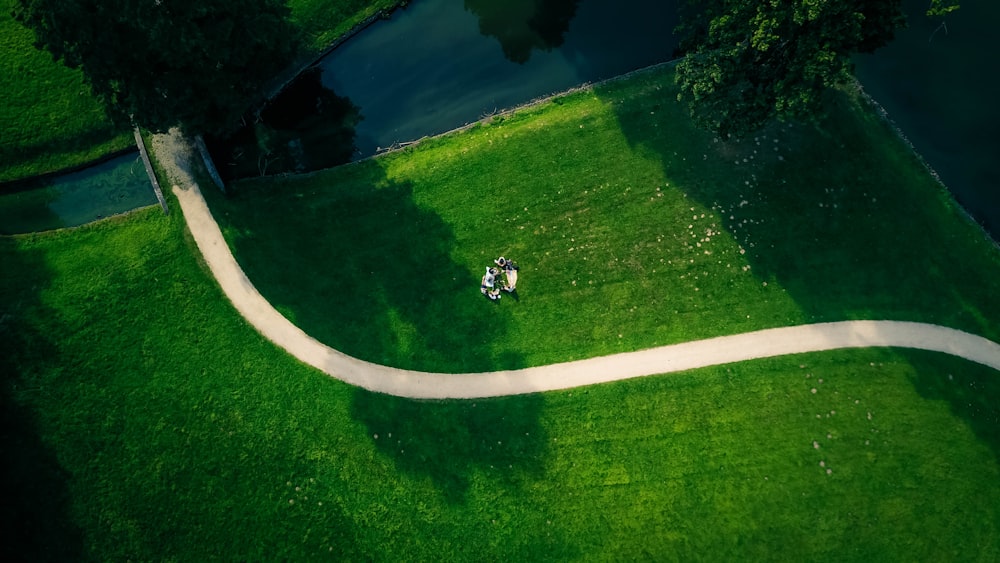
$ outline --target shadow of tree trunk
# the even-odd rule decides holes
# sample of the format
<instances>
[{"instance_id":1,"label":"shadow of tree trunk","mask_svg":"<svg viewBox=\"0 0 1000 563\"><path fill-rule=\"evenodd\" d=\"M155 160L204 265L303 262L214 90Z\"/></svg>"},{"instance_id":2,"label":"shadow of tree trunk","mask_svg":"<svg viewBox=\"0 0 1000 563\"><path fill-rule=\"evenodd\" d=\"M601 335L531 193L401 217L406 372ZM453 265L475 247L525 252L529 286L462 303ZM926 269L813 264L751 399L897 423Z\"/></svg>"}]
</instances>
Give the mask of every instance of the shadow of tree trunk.
<instances>
[{"instance_id":1,"label":"shadow of tree trunk","mask_svg":"<svg viewBox=\"0 0 1000 563\"><path fill-rule=\"evenodd\" d=\"M44 391L33 379L39 362L52 363L55 357L54 346L32 324L31 317L40 314L39 293L48 283L48 273L42 257L29 250L19 249L15 238L0 237L0 260L4 265L4 275L0 277L0 458L0 498L0 525L5 531L0 547L0 558L6 561L78 561L83 559L82 532L70 516L72 501L67 483L70 477L41 435L29 402L31 395Z\"/></svg>"}]
</instances>

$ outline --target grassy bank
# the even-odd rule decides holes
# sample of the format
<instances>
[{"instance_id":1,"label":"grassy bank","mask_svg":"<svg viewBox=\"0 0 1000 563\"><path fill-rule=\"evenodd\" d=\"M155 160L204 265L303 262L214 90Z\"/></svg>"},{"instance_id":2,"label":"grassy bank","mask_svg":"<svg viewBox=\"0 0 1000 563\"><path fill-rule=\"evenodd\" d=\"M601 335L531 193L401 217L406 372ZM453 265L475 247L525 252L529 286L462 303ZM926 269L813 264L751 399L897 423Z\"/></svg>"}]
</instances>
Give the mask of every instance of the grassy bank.
<instances>
[{"instance_id":1,"label":"grassy bank","mask_svg":"<svg viewBox=\"0 0 1000 563\"><path fill-rule=\"evenodd\" d=\"M422 403L363 392L321 375L274 348L240 319L203 267L175 203L168 217L155 208L71 230L0 239L0 401L4 496L0 517L13 537L0 546L4 560L671 560L997 560L1000 554L1000 381L995 371L939 354L897 350L856 350L771 359L568 391L494 400ZM693 130L672 106L669 75L655 74L571 97L388 157L304 178L237 185L231 201L204 189L249 275L292 319L355 353L430 369L524 365L799 321L881 316L939 322L997 338L997 254L875 119L842 96L822 129L778 128L744 144L717 143ZM520 296L492 304L477 293L479 271L501 251L521 262Z\"/></svg>"},{"instance_id":2,"label":"grassy bank","mask_svg":"<svg viewBox=\"0 0 1000 563\"><path fill-rule=\"evenodd\" d=\"M769 360L545 395L470 402L417 402L363 393L308 369L265 342L236 315L198 261L179 212L166 217L154 209L70 231L0 240L0 361L4 465L3 521L12 532L0 550L7 560L543 560L671 559L682 560L995 560L1000 554L999 380L991 370L929 353L858 350Z\"/></svg>"},{"instance_id":3,"label":"grassy bank","mask_svg":"<svg viewBox=\"0 0 1000 563\"><path fill-rule=\"evenodd\" d=\"M47 173L83 164L133 144L130 127L111 123L102 107L91 95L80 71L69 69L51 59L50 55L35 48L33 33L14 20L11 14L15 0L0 0L0 89L4 94L4 103L0 105L0 182Z\"/></svg>"},{"instance_id":4,"label":"grassy bank","mask_svg":"<svg viewBox=\"0 0 1000 563\"><path fill-rule=\"evenodd\" d=\"M950 198L887 127L847 92L830 96L830 117L817 128L775 125L745 142L720 142L693 128L677 104L669 68L565 97L393 155L308 176L247 181L233 187L237 195L227 200L209 193L212 205L239 260L262 293L301 328L337 349L377 362L424 370L471 371L536 365L776 326L860 318L911 320L937 323L1000 338L1000 254L954 207ZM520 262L519 296L488 304L478 293L480 275L501 254Z\"/></svg>"},{"instance_id":5,"label":"grassy bank","mask_svg":"<svg viewBox=\"0 0 1000 563\"><path fill-rule=\"evenodd\" d=\"M313 53L320 52L361 22L383 10L390 10L400 4L400 0L289 0L288 5L292 12L293 19L303 30L306 35L307 47Z\"/></svg>"}]
</instances>

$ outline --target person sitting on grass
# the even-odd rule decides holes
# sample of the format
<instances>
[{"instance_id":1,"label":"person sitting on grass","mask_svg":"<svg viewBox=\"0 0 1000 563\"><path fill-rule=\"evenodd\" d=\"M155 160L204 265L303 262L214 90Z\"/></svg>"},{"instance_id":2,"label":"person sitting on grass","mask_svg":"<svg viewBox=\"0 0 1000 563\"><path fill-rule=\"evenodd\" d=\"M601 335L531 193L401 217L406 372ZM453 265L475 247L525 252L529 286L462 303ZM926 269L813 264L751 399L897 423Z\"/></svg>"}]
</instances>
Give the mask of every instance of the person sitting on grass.
<instances>
[{"instance_id":1,"label":"person sitting on grass","mask_svg":"<svg viewBox=\"0 0 1000 563\"><path fill-rule=\"evenodd\" d=\"M516 262L506 259L502 256L494 261L503 270L505 277L505 281L503 289L511 294L516 290L516 286L519 268Z\"/></svg>"},{"instance_id":2,"label":"person sitting on grass","mask_svg":"<svg viewBox=\"0 0 1000 563\"><path fill-rule=\"evenodd\" d=\"M501 299L500 289L494 287L495 283L495 278L498 272L495 268L487 268L485 273L481 281L481 293L486 296L491 300L495 301Z\"/></svg>"}]
</instances>

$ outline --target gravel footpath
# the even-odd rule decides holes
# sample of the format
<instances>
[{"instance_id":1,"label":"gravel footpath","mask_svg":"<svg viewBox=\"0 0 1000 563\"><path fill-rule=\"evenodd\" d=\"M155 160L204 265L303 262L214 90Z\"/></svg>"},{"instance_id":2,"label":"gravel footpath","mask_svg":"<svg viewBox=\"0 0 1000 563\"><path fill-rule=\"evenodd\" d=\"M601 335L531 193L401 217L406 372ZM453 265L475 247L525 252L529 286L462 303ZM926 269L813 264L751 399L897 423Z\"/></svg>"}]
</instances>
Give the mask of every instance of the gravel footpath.
<instances>
[{"instance_id":1,"label":"gravel footpath","mask_svg":"<svg viewBox=\"0 0 1000 563\"><path fill-rule=\"evenodd\" d=\"M263 298L235 260L190 171L194 152L177 131L155 137L152 146L165 170L197 246L224 292L244 318L267 338L300 360L337 379L376 392L418 399L475 398L514 395L556 390L750 360L792 354L849 348L886 347L912 348L947 353L1000 370L1000 345L984 338L957 330L930 324L894 321L848 321L777 328L577 361L516 370L465 374L444 374L404 370L371 363L346 355L317 341L287 320Z\"/></svg>"}]
</instances>

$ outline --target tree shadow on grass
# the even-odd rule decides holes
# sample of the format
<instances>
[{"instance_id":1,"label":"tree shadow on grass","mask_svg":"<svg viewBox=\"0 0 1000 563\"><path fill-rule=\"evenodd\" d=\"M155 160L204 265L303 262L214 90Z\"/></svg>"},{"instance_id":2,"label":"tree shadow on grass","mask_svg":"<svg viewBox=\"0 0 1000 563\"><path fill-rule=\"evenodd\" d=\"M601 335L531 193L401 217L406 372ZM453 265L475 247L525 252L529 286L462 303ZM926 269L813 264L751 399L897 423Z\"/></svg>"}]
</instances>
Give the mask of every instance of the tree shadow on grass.
<instances>
[{"instance_id":1,"label":"tree shadow on grass","mask_svg":"<svg viewBox=\"0 0 1000 563\"><path fill-rule=\"evenodd\" d=\"M937 323L997 339L997 327L989 317L1000 309L998 282L978 270L983 260L974 247L972 230L956 229L961 217L942 211L943 190L923 172L906 175L908 170L921 170L916 158L872 111L857 111L859 101L848 91L830 91L826 101L826 115L815 125L773 123L743 140L720 139L693 127L682 104L677 103L672 70L660 70L640 94L616 84L597 92L615 111L622 130L632 146L647 149L660 159L667 179L693 200L719 217L723 229L746 251L738 259L746 262L757 279L793 299L807 322L870 318ZM934 355L914 354L915 386L925 397L948 399L954 409L995 452L1000 452L996 408L998 374L980 366L968 369L961 383L938 381L940 370L920 367ZM634 96L626 104L622 101L625 94ZM782 324L781 318L762 321Z\"/></svg>"},{"instance_id":2,"label":"tree shadow on grass","mask_svg":"<svg viewBox=\"0 0 1000 563\"><path fill-rule=\"evenodd\" d=\"M348 175L335 175L342 184L326 186L322 175L285 182L268 182L266 189L242 183L233 201L216 206L223 221L232 221L237 258L265 297L304 331L336 349L368 361L410 369L461 373L523 367L523 358L517 353L491 349L491 339L509 328L505 317L496 313L498 305L480 295L478 274L450 259L456 240L451 227L415 201L413 186L406 181L389 181L377 163L369 161L350 166ZM545 440L538 420L543 401L538 397L448 402L415 401L358 390L354 393L351 414L368 427L370 440L405 473L430 478L448 502L461 503L475 479L495 480L512 487L541 470ZM294 229L290 229L286 217L295 217Z\"/></svg>"},{"instance_id":3,"label":"tree shadow on grass","mask_svg":"<svg viewBox=\"0 0 1000 563\"><path fill-rule=\"evenodd\" d=\"M350 355L381 364L425 371L464 372L523 367L519 357L492 351L490 344L495 334L507 330L507 321L479 291L479 276L451 259L452 248L457 244L451 227L432 211L419 207L409 182L389 181L375 162L352 164L350 180L338 174L338 186L326 185L322 175L254 188L249 184L238 184L238 196L215 213L230 232L237 258L259 290L275 307L311 336Z\"/></svg>"},{"instance_id":4,"label":"tree shadow on grass","mask_svg":"<svg viewBox=\"0 0 1000 563\"><path fill-rule=\"evenodd\" d=\"M81 132L76 135L56 141L46 138L29 144L16 146L8 143L0 143L0 162L29 162L38 160L43 167L46 160L71 160L74 155L88 152L96 146L109 144L118 135L128 132L131 127L128 123L117 124L110 120L101 125ZM91 160L64 168L48 170L37 177L44 178L88 167L109 157L96 156ZM18 178L0 181L0 189L5 189L7 185L16 185L26 181L31 182L35 177L29 178ZM125 150L135 150L133 146ZM117 150L111 153L116 156Z\"/></svg>"},{"instance_id":5,"label":"tree shadow on grass","mask_svg":"<svg viewBox=\"0 0 1000 563\"><path fill-rule=\"evenodd\" d=\"M902 352L913 368L910 377L914 387L921 397L931 400L944 400L950 404L952 413L963 420L980 440L990 448L1000 463L1000 375L992 368L974 363L956 359L945 354L916 350L906 350Z\"/></svg>"},{"instance_id":6,"label":"tree shadow on grass","mask_svg":"<svg viewBox=\"0 0 1000 563\"><path fill-rule=\"evenodd\" d=\"M265 297L307 333L338 350L369 361L409 369L460 373L524 367L520 354L491 348L493 338L508 329L508 320L497 312L504 302L492 303L479 292L479 275L450 258L457 241L451 227L435 213L418 205L410 182L388 180L377 162L366 161L332 173L257 186L252 183L237 184L236 195L228 202L215 195L217 214L232 232L237 258ZM461 401L415 401L356 389L352 399L351 415L366 425L371 442L404 473L430 479L448 502L461 503L474 482L482 478L512 488L541 471L545 439L539 420L541 397ZM327 184L326 178L336 178L337 185ZM295 218L291 229L287 218Z\"/></svg>"},{"instance_id":7,"label":"tree shadow on grass","mask_svg":"<svg viewBox=\"0 0 1000 563\"><path fill-rule=\"evenodd\" d=\"M958 254L926 251L951 242L957 217L942 218L940 190L926 174L901 175L901 171L917 169L916 158L892 135L872 112L857 113L857 101L847 92L831 90L826 101L827 114L818 125L771 123L763 130L743 140L722 140L693 126L682 104L677 102L672 69L656 70L647 91L621 104L622 96L636 93L615 85L597 92L615 109L622 131L631 144L658 155L669 183L718 217L722 227L746 252L738 259L748 262L755 277L784 289L812 322L875 317L936 322L988 334L996 331L953 300L943 299L939 287L957 286L963 295L982 297L980 308L1000 310L1000 299L982 292L982 274ZM913 189L903 189L907 184L927 182Z\"/></svg>"},{"instance_id":8,"label":"tree shadow on grass","mask_svg":"<svg viewBox=\"0 0 1000 563\"><path fill-rule=\"evenodd\" d=\"M31 409L22 403L22 397L37 392L37 386L43 384L32 380L32 373L46 369L56 356L53 345L26 318L39 305L38 298L41 288L47 285L49 275L43 257L29 251L16 249L14 239L0 236L0 260L4 265L4 275L0 277L0 458L0 495L3 499L0 515L0 525L5 530L4 541L0 543L0 557L7 561L77 561L83 558L82 532L69 516L71 501L67 483L70 477L49 447L41 438Z\"/></svg>"},{"instance_id":9,"label":"tree shadow on grass","mask_svg":"<svg viewBox=\"0 0 1000 563\"><path fill-rule=\"evenodd\" d=\"M411 475L430 478L446 500L452 504L462 502L474 480L497 482L504 488L518 488L523 482L542 474L547 433L539 424L539 415L543 405L542 397L535 395L495 399L482 399L462 401L420 401L373 393L358 388L354 395L352 415L367 426L369 436L380 451L392 459L399 470Z\"/></svg>"}]
</instances>

